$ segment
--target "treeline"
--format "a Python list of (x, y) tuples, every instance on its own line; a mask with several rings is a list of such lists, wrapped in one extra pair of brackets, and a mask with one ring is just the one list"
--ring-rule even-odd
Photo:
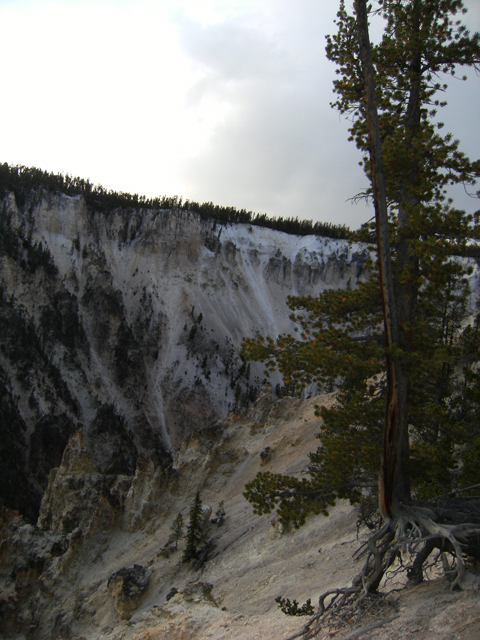
[(190, 211), (199, 214), (202, 219), (209, 219), (224, 223), (245, 223), (298, 235), (315, 235), (337, 239), (348, 239), (352, 232), (344, 225), (337, 225), (327, 222), (315, 222), (296, 218), (271, 217), (266, 214), (259, 214), (243, 209), (215, 205), (211, 202), (200, 203), (177, 196), (150, 198), (136, 194), (106, 190), (100, 185), (93, 185), (90, 181), (68, 175), (49, 173), (40, 169), (21, 166), (11, 166), (5, 163), (0, 165), (0, 197), (4, 197), (7, 192), (14, 192), (17, 204), (23, 206), (27, 193), (32, 190), (41, 188), (51, 192), (60, 192), (70, 196), (83, 195), (88, 206), (108, 212), (116, 208), (133, 209), (161, 209)]

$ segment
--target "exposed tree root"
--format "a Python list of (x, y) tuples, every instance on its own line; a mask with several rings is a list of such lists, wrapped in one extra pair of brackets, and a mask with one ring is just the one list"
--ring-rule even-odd
[[(354, 556), (358, 558), (366, 556), (361, 572), (354, 578), (350, 587), (330, 589), (320, 596), (317, 610), (299, 632), (286, 640), (300, 639), (307, 640), (315, 637), (327, 625), (360, 620), (363, 615), (377, 613), (383, 608), (384, 596), (377, 591), (395, 561), (399, 560), (400, 566), (394, 569), (394, 574), (405, 573), (410, 585), (422, 582), (425, 569), (434, 565), (443, 566), (443, 570), (453, 589), (460, 588), (465, 576), (465, 555), (470, 555), (480, 560), (480, 499), (470, 499), (468, 512), (474, 523), (465, 522), (464, 504), (459, 504), (459, 500), (444, 501), (440, 504), (416, 505), (395, 505), (392, 509), (392, 517), (360, 547)], [(438, 553), (431, 563), (426, 564), (435, 549)], [(408, 560), (404, 565), (405, 556)]]

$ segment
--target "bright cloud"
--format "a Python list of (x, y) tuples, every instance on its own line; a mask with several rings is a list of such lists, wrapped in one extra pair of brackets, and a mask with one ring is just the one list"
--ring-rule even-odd
[[(206, 200), (275, 215), (334, 221), (355, 227), (373, 214), (363, 205), (352, 206), (347, 200), (366, 186), (355, 147), (347, 141), (347, 123), (331, 110), (333, 66), (324, 56), (324, 34), (333, 32), (337, 0), (210, 0), (61, 0), (3, 0), (0, 4), (0, 47), (3, 95), (0, 104), (1, 161), (37, 166), (47, 170), (75, 174), (113, 189), (141, 193), (150, 196), (175, 194), (201, 201)], [(463, 150), (475, 157), (480, 147), (480, 135), (475, 119), (480, 99), (480, 81), (473, 73), (470, 82), (456, 85), (443, 121), (462, 141)], [(471, 29), (479, 29), (480, 12), (472, 0)], [(460, 194), (470, 211), (479, 206)]]

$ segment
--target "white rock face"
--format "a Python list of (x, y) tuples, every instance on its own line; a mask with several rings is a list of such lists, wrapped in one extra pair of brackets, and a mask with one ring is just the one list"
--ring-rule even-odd
[[(287, 397), (273, 402), (267, 387), (245, 416), (234, 415), (210, 425), (262, 384), (262, 366), (247, 368), (238, 355), (242, 336), (275, 335), (293, 330), (286, 301), (289, 294), (316, 295), (328, 287), (354, 286), (364, 274), (366, 248), (324, 238), (298, 237), (246, 225), (222, 225), (182, 211), (136, 211), (91, 212), (82, 198), (33, 192), (20, 207), (12, 194), (0, 202), (0, 227), (9, 241), (0, 257), (0, 407), (4, 416), (0, 438), (11, 447), (0, 468), (0, 489), (8, 488), (8, 507), (19, 508), (32, 522), (40, 510), (39, 528), (25, 523), (16, 513), (0, 509), (0, 528), (4, 537), (0, 567), (0, 599), (3, 604), (0, 634), (19, 639), (33, 631), (39, 640), (59, 637), (146, 638), (231, 638), (249, 640), (256, 634), (271, 640), (298, 632), (298, 621), (280, 615), (274, 598), (281, 593), (302, 602), (330, 588), (347, 584), (352, 576), (351, 554), (360, 545), (355, 535), (356, 515), (347, 504), (339, 504), (330, 517), (312, 517), (300, 531), (286, 529), (268, 515), (258, 518), (243, 498), (244, 486), (260, 471), (303, 475), (321, 427), (314, 405), (333, 406), (334, 394), (302, 400)], [(199, 580), (192, 581), (193, 568), (159, 553), (169, 536), (175, 515), (188, 513), (194, 495), (201, 490), (209, 514), (224, 504), (226, 515), (221, 525), (206, 518), (205, 537), (216, 544)], [(472, 619), (478, 621), (478, 580), (456, 605), (451, 618), (472, 606)], [(415, 615), (402, 617), (386, 638), (398, 638), (421, 626)], [(132, 568), (139, 576), (134, 585), (139, 597), (124, 599), (124, 588), (111, 577), (129, 575)], [(472, 260), (472, 304), (478, 292), (478, 268)], [(429, 625), (443, 630), (444, 602)], [(49, 472), (51, 480), (39, 506)], [(163, 462), (174, 460), (167, 472)]]
[[(80, 320), (89, 344), (89, 364), (84, 368), (90, 389), (70, 375), (72, 391), (81, 406), (83, 420), (89, 423), (99, 403), (113, 403), (129, 423), (140, 403), (145, 418), (153, 431), (160, 432), (167, 449), (175, 449), (187, 433), (225, 415), (234, 405), (237, 386), (243, 394), (252, 386), (261, 387), (263, 367), (254, 365), (247, 380), (246, 369), (239, 357), (241, 338), (259, 333), (273, 336), (293, 330), (286, 301), (288, 295), (317, 295), (327, 287), (354, 286), (361, 274), (366, 255), (365, 247), (318, 237), (300, 237), (268, 229), (239, 224), (223, 225), (184, 211), (117, 211), (107, 214), (88, 211), (83, 198), (44, 193), (31, 204), (28, 215), (18, 209), (12, 196), (7, 203), (13, 227), (27, 228), (33, 242), (42, 242), (52, 254), (64, 286), (78, 302)], [(127, 389), (116, 381), (112, 369), (112, 352), (130, 338), (132, 343), (124, 344), (126, 377), (130, 374), (129, 354), (139, 371), (133, 388)], [(111, 329), (122, 323), (122, 335)], [(63, 369), (60, 355), (56, 356)]]
[[(0, 319), (6, 327), (15, 326), (19, 329), (8, 345), (0, 354), (0, 363), (20, 426), (18, 446), (26, 459), (15, 464), (33, 478), (38, 506), (50, 469), (60, 463), (62, 452), (71, 433), (82, 425), (86, 446), (99, 473), (133, 475), (139, 454), (160, 467), (177, 452), (185, 437), (225, 417), (230, 410), (244, 407), (259, 391), (264, 381), (263, 364), (243, 362), (240, 357), (241, 338), (258, 334), (274, 336), (294, 331), (286, 301), (289, 295), (318, 295), (327, 288), (354, 286), (365, 274), (366, 246), (314, 236), (301, 237), (245, 224), (222, 224), (185, 211), (149, 210), (92, 210), (80, 195), (75, 197), (33, 190), (19, 206), (13, 194), (8, 194), (0, 204), (2, 229), (11, 236), (14, 249), (5, 251), (0, 261), (0, 276), (4, 286)], [(472, 290), (478, 290), (478, 267), (472, 274)], [(22, 510), (21, 499), (10, 503)]]

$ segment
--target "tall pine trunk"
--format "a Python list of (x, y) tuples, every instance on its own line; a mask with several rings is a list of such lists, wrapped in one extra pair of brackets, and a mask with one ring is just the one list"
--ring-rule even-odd
[(364, 81), (364, 95), (367, 126), (369, 135), (369, 148), (371, 167), (371, 177), (375, 212), (378, 264), (387, 351), (387, 396), (383, 442), (383, 452), (379, 482), (379, 505), (382, 516), (386, 519), (392, 517), (395, 503), (408, 501), (410, 495), (409, 484), (408, 461), (409, 456), (407, 403), (408, 385), (398, 355), (398, 348), (400, 344), (400, 332), (398, 311), (394, 288), (389, 236), (388, 216), (386, 192), (381, 152), (381, 143), (375, 89), (375, 83), (369, 36), (366, 0), (354, 0), (357, 19), (357, 30)]

